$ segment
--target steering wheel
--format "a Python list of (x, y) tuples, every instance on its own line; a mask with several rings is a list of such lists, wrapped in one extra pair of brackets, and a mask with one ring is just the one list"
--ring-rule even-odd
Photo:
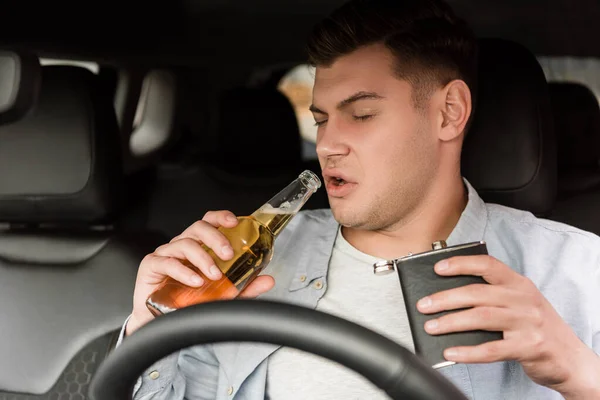
[(389, 339), (347, 320), (308, 308), (282, 303), (263, 300), (237, 300), (217, 301), (190, 306), (157, 318), (140, 329), (125, 341), (105, 359), (92, 380), (89, 393), (92, 400), (130, 400), (136, 380), (156, 361), (178, 350), (195, 345), (222, 342), (234, 342), (238, 341), (268, 343), (291, 347), (327, 358), (353, 370), (364, 376), (394, 399), (423, 400), (466, 400), (465, 396), (452, 384), (411, 352)]

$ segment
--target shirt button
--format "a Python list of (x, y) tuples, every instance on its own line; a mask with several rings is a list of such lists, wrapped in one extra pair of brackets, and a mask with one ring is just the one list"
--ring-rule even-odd
[(228, 395), (232, 395), (234, 390), (233, 386), (230, 386), (227, 391)]
[(323, 285), (322, 281), (316, 281), (314, 285), (315, 288), (319, 290), (322, 289)]
[(307, 277), (306, 275), (302, 275), (301, 277), (300, 275), (300, 280), (301, 282), (305, 282), (307, 278)]
[(155, 370), (156, 371), (152, 371), (149, 375), (152, 380), (155, 380), (159, 378), (160, 374), (159, 372)]

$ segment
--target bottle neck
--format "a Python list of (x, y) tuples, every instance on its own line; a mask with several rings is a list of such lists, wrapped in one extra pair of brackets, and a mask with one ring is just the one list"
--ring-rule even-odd
[(295, 180), (252, 214), (252, 217), (268, 228), (276, 238), (280, 233), (300, 210), (321, 185), (320, 181), (316, 175), (309, 171), (305, 171)]

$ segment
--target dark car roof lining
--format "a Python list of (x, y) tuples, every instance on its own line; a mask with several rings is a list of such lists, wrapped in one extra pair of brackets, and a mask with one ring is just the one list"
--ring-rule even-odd
[[(10, 16), (0, 29), (0, 46), (13, 45), (28, 47), (41, 53), (101, 60), (105, 62), (148, 63), (154, 66), (162, 65), (198, 67), (234, 63), (240, 68), (303, 61), (305, 39), (312, 25), (344, 0), (173, 0), (155, 5), (140, 2), (116, 3), (106, 1), (72, 6), (69, 13), (51, 4), (41, 5), (40, 14), (45, 16), (44, 20), (31, 20), (31, 10), (15, 2), (6, 7), (5, 14)], [(596, 38), (600, 37), (600, 3), (596, 0), (577, 0), (448, 0), (459, 14), (470, 22), (480, 37), (494, 36), (517, 41), (538, 55), (600, 56)]]

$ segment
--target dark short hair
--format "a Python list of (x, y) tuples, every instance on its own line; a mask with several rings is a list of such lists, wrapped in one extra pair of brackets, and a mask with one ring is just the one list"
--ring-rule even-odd
[(470, 87), (474, 104), (476, 92), (477, 70), (477, 42), (473, 33), (466, 22), (456, 16), (449, 5), (440, 0), (350, 0), (315, 26), (309, 37), (307, 47), (310, 64), (314, 66), (329, 66), (339, 58), (365, 46), (380, 43), (386, 46), (396, 58), (396, 72), (398, 77), (411, 83), (413, 90), (413, 101), (418, 109), (423, 106), (434, 88), (444, 86), (455, 79), (461, 79)]

